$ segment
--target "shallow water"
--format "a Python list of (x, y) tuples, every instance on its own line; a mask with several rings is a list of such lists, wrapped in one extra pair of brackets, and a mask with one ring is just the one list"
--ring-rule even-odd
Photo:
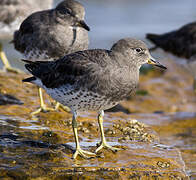
[[(141, 167), (148, 172), (159, 169), (163, 174), (167, 172), (173, 173), (190, 175), (191, 179), (196, 179), (196, 123), (196, 99), (195, 95), (192, 91), (192, 80), (190, 75), (179, 67), (174, 61), (163, 61), (169, 67), (167, 73), (160, 73), (160, 71), (145, 74), (141, 76), (140, 89), (145, 90), (146, 94), (137, 96), (121, 104), (133, 114), (129, 115), (114, 113), (105, 114), (104, 128), (108, 134), (106, 134), (109, 144), (114, 145), (121, 146), (128, 149), (116, 154), (110, 152), (104, 151), (101, 158), (90, 160), (80, 160), (74, 163), (71, 157), (74, 149), (73, 136), (70, 124), (66, 121), (70, 121), (71, 115), (67, 113), (43, 113), (36, 119), (29, 118), (29, 113), (37, 108), (38, 103), (36, 87), (30, 85), (22, 84), (20, 75), (6, 74), (0, 75), (0, 82), (1, 88), (6, 92), (14, 95), (25, 103), (24, 105), (0, 106), (0, 172), (0, 176), (11, 177), (27, 178), (32, 177), (45, 177), (49, 179), (56, 173), (62, 179), (70, 176), (74, 171), (78, 171), (79, 176), (82, 172), (88, 173), (86, 178), (92, 177), (92, 172), (97, 170), (91, 168), (97, 167), (100, 168), (94, 177), (115, 177), (120, 179), (121, 176), (115, 170), (110, 168), (116, 166), (123, 168), (129, 168), (129, 175), (134, 168), (141, 172)], [(172, 30), (182, 25), (195, 20), (196, 16), (195, 8), (196, 4), (196, 0), (147, 0), (96, 0), (82, 1), (86, 8), (86, 20), (91, 28), (90, 34), (90, 48), (108, 48), (118, 39), (129, 36), (138, 38), (144, 40), (145, 33), (150, 32), (160, 33)], [(127, 121), (135, 117), (137, 120), (146, 124), (150, 127), (149, 132), (156, 138), (149, 143), (143, 142), (137, 140), (120, 141), (119, 138), (127, 138), (117, 130), (112, 125), (119, 122), (125, 127)], [(93, 151), (100, 137), (94, 113), (83, 113), (79, 119), (83, 122), (83, 128), (80, 129), (79, 134), (81, 144), (84, 149)], [(22, 63), (18, 60), (20, 56), (9, 43), (10, 39), (6, 39), (4, 47), (7, 55), (12, 64), (17, 67), (23, 69)], [(170, 57), (165, 53), (159, 51), (154, 53), (154, 57)], [(89, 167), (85, 170), (73, 169), (73, 167)], [(142, 163), (137, 165), (137, 161)], [(118, 170), (122, 173), (124, 170)], [(128, 156), (131, 164), (127, 159)]]
[[(117, 129), (111, 127), (113, 126), (111, 125), (120, 123), (122, 127), (128, 127), (123, 125), (123, 123), (128, 122), (128, 116), (124, 116), (121, 114), (122, 118), (116, 117), (112, 114), (105, 118), (105, 120), (108, 124), (108, 128), (111, 129), (117, 133), (116, 135), (109, 135), (106, 133), (108, 144), (117, 146), (122, 148), (122, 150), (114, 154), (109, 151), (104, 151), (99, 157), (88, 160), (79, 159), (75, 162), (70, 158), (74, 148), (73, 138), (66, 135), (70, 129), (65, 126), (64, 133), (60, 133), (58, 125), (51, 124), (43, 125), (41, 118), (37, 121), (22, 120), (22, 119), (11, 116), (0, 116), (1, 121), (0, 122), (1, 131), (0, 140), (0, 171), (2, 177), (32, 178), (36, 178), (40, 177), (49, 179), (60, 177), (63, 169), (65, 177), (71, 177), (70, 173), (74, 172), (76, 176), (79, 169), (81, 176), (87, 179), (91, 177), (89, 173), (93, 172), (93, 176), (104, 177), (100, 174), (104, 172), (105, 177), (115, 177), (115, 173), (124, 171), (124, 175), (122, 177), (130, 176), (133, 172), (138, 172), (138, 176), (146, 177), (141, 174), (147, 172), (151, 174), (153, 169), (159, 169), (163, 177), (182, 177), (189, 174), (185, 170), (185, 164), (182, 158), (180, 151), (175, 148), (176, 144), (168, 145), (160, 144), (157, 140), (149, 141), (148, 143), (138, 140), (133, 141), (127, 140), (118, 142), (118, 139), (122, 136)], [(89, 137), (89, 133), (83, 133), (79, 130), (79, 137), (82, 139), (80, 144), (83, 149), (93, 151), (99, 139), (96, 134), (93, 133), (94, 129), (89, 129), (90, 133), (93, 137)], [(140, 116), (140, 115), (135, 114), (140, 121), (144, 120)], [(190, 143), (186, 150), (190, 150), (191, 145)], [(159, 177), (159, 173), (155, 173), (155, 177)], [(154, 133), (151, 129), (148, 133)], [(82, 123), (88, 124), (87, 120)], [(50, 126), (50, 130), (48, 130), (47, 125)], [(30, 127), (28, 128), (23, 128), (25, 123), (25, 127)], [(107, 127), (104, 123), (105, 129), (107, 129)], [(118, 171), (114, 169), (118, 167)], [(69, 170), (70, 174), (65, 170)], [(38, 128), (31, 128), (33, 126)], [(78, 168), (74, 170), (73, 168)]]

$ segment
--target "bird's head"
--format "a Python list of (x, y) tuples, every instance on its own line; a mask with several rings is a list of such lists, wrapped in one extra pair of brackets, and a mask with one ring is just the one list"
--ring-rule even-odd
[(132, 38), (126, 38), (119, 40), (117, 43), (116, 42), (110, 50), (118, 52), (126, 56), (126, 60), (131, 66), (133, 65), (139, 67), (140, 67), (144, 64), (151, 64), (159, 67), (164, 69), (168, 69), (166, 67), (162, 65), (151, 56), (149, 51), (146, 45), (143, 41)]
[(60, 3), (59, 3), (55, 9), (58, 13), (61, 18), (63, 18), (68, 21), (69, 21), (68, 18), (72, 20), (73, 24), (71, 25), (78, 27), (76, 26), (81, 27), (87, 30), (87, 31), (91, 31), (90, 30), (89, 26), (85, 23), (84, 19), (85, 15), (85, 10), (83, 6), (83, 5), (78, 2), (74, 0), (65, 0)]

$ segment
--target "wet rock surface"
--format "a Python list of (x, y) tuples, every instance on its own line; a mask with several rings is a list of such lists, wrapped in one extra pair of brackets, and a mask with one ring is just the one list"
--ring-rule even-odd
[[(132, 177), (138, 178), (142, 177), (155, 178), (161, 177), (168, 178), (176, 177), (177, 179), (186, 177), (185, 166), (179, 151), (175, 148), (169, 147), (159, 144), (154, 131), (150, 128), (146, 133), (154, 138), (135, 138), (135, 133), (129, 137), (135, 140), (128, 139), (124, 142), (118, 142), (118, 139), (122, 137), (126, 137), (127, 130), (123, 131), (119, 130), (114, 134), (109, 135), (106, 128), (113, 129), (112, 122), (110, 119), (111, 114), (105, 119), (106, 129), (106, 136), (109, 144), (123, 149), (116, 153), (112, 153), (111, 151), (105, 150), (95, 158), (88, 160), (80, 158), (74, 160), (71, 158), (74, 151), (74, 147), (72, 131), (70, 126), (62, 127), (63, 120), (59, 121), (56, 125), (49, 123), (46, 126), (42, 124), (42, 118), (36, 121), (29, 120), (21, 122), (17, 119), (13, 119), (9, 117), (0, 117), (5, 123), (1, 125), (0, 148), (0, 165), (1, 163), (0, 173), (3, 177), (32, 178), (36, 178), (40, 177), (45, 178), (66, 178), (74, 176), (89, 178), (128, 178)], [(96, 147), (96, 143), (99, 142), (99, 133), (96, 126), (92, 128), (92, 123), (83, 119), (79, 128), (80, 140), (82, 147), (93, 152)], [(133, 128), (138, 133), (143, 132), (143, 125), (135, 120), (133, 124), (139, 127)], [(130, 124), (131, 120), (124, 122), (124, 119), (117, 119), (118, 123)], [(85, 132), (83, 128), (88, 130), (90, 132)], [(48, 116), (48, 121), (53, 121)], [(62, 129), (59, 126), (61, 125)], [(142, 127), (141, 129), (137, 128)]]
[(12, 104), (16, 104), (20, 105), (24, 103), (15, 97), (9, 94), (4, 94), (0, 93), (0, 105)]
[[(104, 149), (96, 158), (90, 159), (85, 159), (79, 158), (76, 160), (71, 159), (75, 146), (71, 124), (71, 114), (63, 111), (55, 112), (41, 113), (36, 117), (31, 117), (30, 113), (38, 107), (39, 101), (37, 94), (37, 88), (30, 84), (23, 84), (20, 80), (29, 75), (22, 75), (11, 73), (0, 73), (1, 90), (8, 94), (12, 94), (25, 103), (22, 105), (6, 105), (0, 106), (0, 179), (66, 179), (70, 178), (97, 179), (186, 179), (192, 179), (196, 178), (196, 150), (195, 142), (196, 136), (196, 115), (194, 112), (196, 108), (196, 97), (192, 90), (192, 79), (190, 75), (178, 66), (174, 66), (175, 68), (170, 69), (165, 73), (161, 73), (156, 70), (145, 72), (141, 77), (141, 81), (139, 91), (137, 95), (121, 103), (122, 107), (126, 109), (130, 114), (119, 112), (109, 112), (105, 113), (104, 122), (104, 129), (107, 140), (110, 145), (121, 148), (120, 152), (114, 153)], [(94, 152), (100, 139), (100, 135), (95, 112), (86, 112), (79, 114), (78, 120), (79, 126), (78, 130), (80, 143), (83, 149)], [(50, 105), (51, 99), (44, 93), (45, 101)], [(173, 65), (173, 61), (165, 61), (169, 66)]]

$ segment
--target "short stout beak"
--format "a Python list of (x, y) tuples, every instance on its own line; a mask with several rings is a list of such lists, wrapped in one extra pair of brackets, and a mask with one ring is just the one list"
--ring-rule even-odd
[(161, 64), (152, 57), (150, 57), (148, 61), (148, 64), (151, 64), (163, 69), (168, 69), (166, 67)]
[(83, 28), (87, 30), (88, 31), (90, 31), (90, 27), (84, 22), (86, 21), (81, 20), (77, 22), (79, 23), (77, 24), (78, 26)]

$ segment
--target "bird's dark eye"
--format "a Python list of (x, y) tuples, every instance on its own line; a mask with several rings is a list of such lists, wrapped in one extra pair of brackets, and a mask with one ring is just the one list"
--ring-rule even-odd
[(140, 52), (143, 50), (140, 48), (136, 48), (135, 51), (139, 53)]
[(67, 8), (66, 11), (67, 14), (71, 15), (72, 13), (71, 9)]

